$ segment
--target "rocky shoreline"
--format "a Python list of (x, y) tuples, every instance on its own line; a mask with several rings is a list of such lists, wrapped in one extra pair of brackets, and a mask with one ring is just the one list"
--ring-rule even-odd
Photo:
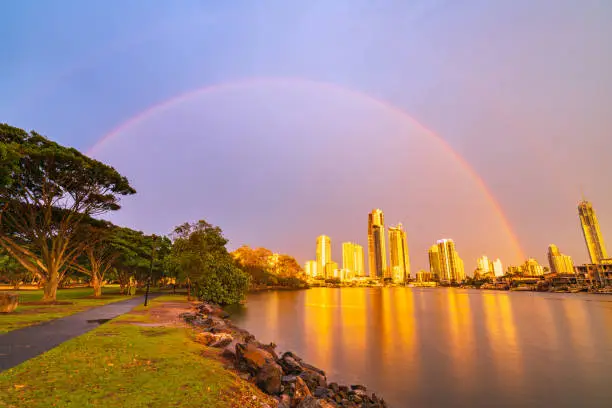
[(221, 349), (223, 357), (227, 359), (242, 379), (253, 383), (264, 392), (275, 397), (278, 402), (277, 408), (388, 408), (387, 402), (373, 394), (368, 394), (365, 386), (361, 385), (346, 386), (328, 382), (324, 371), (305, 362), (300, 357), (289, 351), (278, 355), (275, 344), (263, 344), (257, 341), (254, 336), (247, 331), (232, 324), (227, 313), (218, 306), (201, 302), (190, 312), (179, 315), (196, 330), (195, 340), (204, 345)]

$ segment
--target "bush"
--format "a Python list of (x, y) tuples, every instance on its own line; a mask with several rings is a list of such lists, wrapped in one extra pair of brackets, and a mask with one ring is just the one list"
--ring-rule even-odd
[(249, 287), (250, 281), (249, 276), (239, 268), (229, 259), (220, 259), (217, 257), (208, 257), (206, 267), (206, 271), (199, 280), (195, 281), (196, 292), (199, 298), (204, 301), (225, 305), (238, 303), (243, 300)]

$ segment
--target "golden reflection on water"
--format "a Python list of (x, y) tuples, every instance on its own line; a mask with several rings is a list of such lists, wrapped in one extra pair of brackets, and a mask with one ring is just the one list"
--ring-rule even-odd
[(576, 353), (584, 361), (594, 361), (597, 357), (597, 351), (593, 344), (593, 336), (591, 324), (591, 320), (586, 309), (586, 303), (581, 301), (576, 301), (572, 299), (564, 299), (562, 304), (572, 341), (572, 352)]
[[(417, 328), (414, 311), (414, 295), (411, 289), (398, 288), (392, 291), (393, 297), (392, 301), (395, 305), (394, 322), (394, 326), (396, 329), (398, 338), (400, 339), (399, 350), (404, 355), (409, 356), (410, 360), (416, 362)], [(393, 348), (395, 342), (390, 338), (386, 339), (389, 348)]]
[(474, 349), (474, 330), (469, 298), (467, 293), (461, 293), (454, 289), (446, 291), (448, 298), (448, 318), (450, 334), (449, 342), (454, 365), (460, 375), (465, 375), (466, 369), (473, 367), (470, 363)]
[(350, 288), (352, 289), (342, 290), (341, 297), (341, 314), (342, 346), (347, 353), (344, 354), (351, 355), (350, 365), (352, 369), (362, 371), (366, 369), (365, 358), (367, 325), (366, 304), (366, 292), (362, 290)]
[[(486, 293), (482, 295), (484, 312), (486, 317), (486, 330), (489, 341), (489, 345), (492, 351), (493, 363), (497, 368), (497, 373), (503, 377), (503, 382), (507, 384), (512, 384), (518, 387), (522, 376), (522, 356), (517, 341), (516, 327), (510, 302), (509, 295), (505, 293)], [(498, 357), (505, 354), (503, 361)]]
[(337, 291), (327, 290), (307, 290), (305, 293), (305, 305), (304, 332), (309, 334), (307, 340), (309, 346), (309, 350), (313, 353), (313, 357), (318, 364), (329, 364), (331, 357), (332, 348), (335, 344), (334, 332), (333, 328), (338, 326), (334, 322), (334, 313), (339, 306), (333, 302)]

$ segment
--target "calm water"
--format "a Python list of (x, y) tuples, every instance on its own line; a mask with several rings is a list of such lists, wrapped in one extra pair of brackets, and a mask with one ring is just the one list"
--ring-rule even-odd
[(394, 407), (431, 407), (454, 406), (479, 407), (612, 407), (612, 296), (498, 292), (455, 289), (379, 288), (316, 288), (302, 291), (266, 292), (250, 295), (245, 308), (234, 311), (232, 320), (253, 333), (263, 342), (275, 341), (281, 351), (292, 350), (308, 361), (326, 370), (329, 380), (344, 383), (360, 383), (382, 396)]

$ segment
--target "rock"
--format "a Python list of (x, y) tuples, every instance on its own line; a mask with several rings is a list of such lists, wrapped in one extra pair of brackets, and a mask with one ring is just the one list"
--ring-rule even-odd
[(292, 352), (290, 351), (286, 351), (288, 352), (283, 353), (282, 357), (291, 357), (295, 360), (299, 362), (303, 361), (302, 360), (302, 358), (301, 358)]
[(222, 356), (228, 359), (232, 360), (236, 360), (236, 345), (239, 344), (237, 340), (235, 338), (233, 341), (224, 347), (223, 348), (222, 352)]
[(215, 335), (213, 333), (207, 332), (202, 332), (195, 335), (195, 341), (206, 346), (208, 346), (213, 343), (216, 339)]
[(274, 395), (281, 393), (281, 378), (283, 373), (282, 369), (279, 365), (272, 361), (271, 361), (264, 364), (260, 369), (257, 374), (255, 378), (255, 382), (258, 387), (265, 392), (269, 394)]
[(322, 406), (320, 400), (317, 399), (311, 396), (309, 396), (305, 398), (295, 407), (298, 408), (321, 408)]
[[(260, 342), (260, 347), (270, 353), (274, 358), (276, 361), (278, 358), (278, 356), (275, 349), (276, 349), (277, 345), (273, 343), (265, 344), (261, 344)], [(247, 332), (246, 333), (245, 337), (251, 334)]]
[(365, 386), (357, 384), (358, 385), (352, 385), (349, 387), (353, 390), (358, 390), (367, 391), (367, 388)]
[(282, 358), (277, 361), (283, 369), (285, 373), (290, 374), (300, 374), (303, 370), (300, 364), (291, 356), (285, 353)]
[(198, 316), (194, 313), (187, 312), (179, 314), (179, 318), (181, 318), (187, 322), (191, 322), (196, 319), (197, 319)]
[(239, 376), (239, 378), (244, 379), (242, 380), (249, 381), (251, 379), (251, 375), (248, 373), (241, 373), (237, 376)]
[(321, 375), (324, 376), (326, 375), (324, 371), (316, 367), (302, 361), (300, 361), (300, 364), (302, 368), (308, 370), (316, 372)]
[(289, 396), (285, 394), (281, 395), (277, 408), (291, 408), (291, 400), (290, 396)]
[(301, 377), (296, 377), (294, 394), (293, 395), (293, 400), (297, 406), (297, 404), (298, 404), (305, 398), (312, 395), (309, 389)]
[(311, 391), (311, 392), (315, 390), (318, 386), (327, 388), (326, 380), (324, 376), (314, 371), (306, 370), (299, 374), (299, 375), (305, 382)]
[(17, 294), (4, 292), (0, 292), (0, 313), (10, 313), (14, 311), (17, 307), (19, 302), (19, 298)]
[(219, 334), (214, 334), (215, 338), (214, 342), (210, 344), (210, 347), (221, 348), (222, 348), (232, 343), (233, 339), (233, 338), (230, 334), (226, 333), (221, 333)]
[(313, 394), (318, 398), (323, 398), (327, 396), (328, 394), (328, 389), (325, 387), (317, 386), (314, 390)]
[(333, 393), (338, 393), (339, 391), (339, 387), (337, 383), (333, 382), (329, 384), (328, 388), (335, 392)]
[[(268, 364), (272, 363), (276, 364), (272, 355), (266, 351), (257, 347), (255, 344), (251, 343), (244, 344), (243, 342), (236, 345), (236, 354), (239, 361), (244, 363), (251, 374), (256, 375), (258, 371)], [(279, 377), (279, 385), (280, 383), (280, 375)], [(281, 377), (282, 375), (282, 368), (281, 370)]]
[(294, 375), (293, 375), (282, 376), (281, 381), (284, 383), (292, 383), (296, 382), (297, 377)]
[(355, 403), (360, 404), (364, 401), (363, 400), (359, 395), (356, 395), (352, 397), (352, 399)]
[(329, 401), (324, 400), (320, 400), (320, 407), (323, 408), (336, 408), (336, 405), (332, 403)]
[(348, 393), (349, 388), (347, 386), (341, 385), (339, 387), (339, 391), (341, 392)]

